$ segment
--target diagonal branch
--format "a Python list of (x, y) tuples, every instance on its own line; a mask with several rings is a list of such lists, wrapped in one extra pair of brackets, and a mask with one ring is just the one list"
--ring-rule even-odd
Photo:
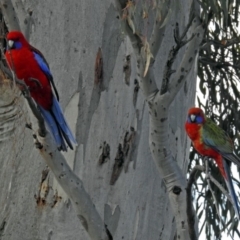
[[(207, 175), (209, 176), (207, 176), (211, 182), (215, 184), (219, 189), (227, 198), (233, 205), (233, 203), (231, 197), (229, 194), (219, 182), (210, 174)], [(193, 169), (190, 174), (190, 176), (195, 174), (197, 172), (195, 171), (200, 171), (206, 173), (205, 167), (198, 165), (196, 165)], [(192, 184), (192, 183), (188, 181), (188, 183), (189, 185)], [(187, 186), (189, 187), (191, 186)], [(190, 180), (190, 177), (189, 178)]]
[(49, 133), (43, 138), (38, 135), (37, 138), (42, 146), (40, 150), (39, 149), (40, 153), (53, 173), (56, 179), (71, 200), (76, 211), (76, 213), (82, 224), (92, 240), (111, 240), (112, 238), (111, 234), (105, 225), (94, 205), (88, 193), (87, 193), (81, 180), (71, 169), (63, 155), (59, 152), (57, 148), (53, 142)]
[[(189, 227), (191, 239), (195, 240), (197, 239), (192, 230), (194, 227), (195, 220), (194, 215), (194, 210), (192, 204), (192, 186), (197, 180), (195, 177), (195, 176), (198, 171), (205, 173), (207, 179), (208, 185), (214, 199), (215, 205), (218, 215), (219, 219), (223, 226), (225, 226), (225, 225), (222, 219), (217, 206), (217, 200), (212, 189), (209, 181), (210, 181), (215, 184), (226, 197), (232, 204), (232, 200), (229, 194), (215, 178), (210, 174), (209, 174), (207, 169), (205, 169), (209, 166), (206, 165), (206, 168), (204, 166), (196, 165), (192, 170), (189, 177), (187, 186), (186, 191), (187, 189), (187, 207), (188, 223), (190, 227), (190, 229)], [(206, 160), (206, 163), (208, 163), (208, 160)]]
[[(199, 19), (197, 17), (191, 26), (191, 30), (195, 37), (189, 41), (183, 41), (191, 22), (191, 18), (187, 28), (180, 37), (176, 31), (176, 38), (179, 42), (179, 46), (184, 45), (188, 43), (187, 49), (181, 64), (171, 82), (167, 86), (167, 90), (162, 95), (159, 90), (158, 90), (153, 69), (153, 62), (148, 61), (153, 56), (146, 38), (141, 38), (142, 41), (139, 40), (139, 44), (137, 48), (135, 43), (132, 39), (133, 31), (127, 32), (128, 35), (134, 48), (137, 60), (137, 72), (140, 79), (139, 84), (144, 96), (148, 103), (149, 109), (150, 120), (149, 143), (151, 152), (162, 178), (165, 183), (169, 196), (173, 213), (175, 217), (177, 226), (177, 233), (180, 238), (186, 240), (190, 238), (186, 211), (187, 207), (186, 198), (186, 189), (187, 183), (184, 175), (171, 153), (170, 144), (168, 135), (169, 131), (168, 117), (169, 107), (172, 102), (181, 88), (189, 72), (192, 68), (195, 57), (196, 58), (203, 35), (203, 30)], [(118, 0), (118, 8), (123, 9), (124, 5), (124, 1)], [(156, 47), (156, 54), (160, 45)], [(139, 55), (139, 47), (142, 49)], [(195, 227), (192, 231), (197, 231)]]
[(209, 189), (211, 193), (214, 200), (214, 203), (217, 213), (219, 219), (221, 224), (224, 225), (223, 221), (220, 215), (219, 209), (217, 205), (217, 200), (213, 190), (210, 183), (209, 170), (209, 163), (207, 158), (205, 161), (206, 170), (205, 174), (206, 172), (206, 177), (207, 183), (209, 187)]
[(92, 240), (111, 240), (112, 236), (110, 232), (105, 224), (101, 218), (92, 201), (89, 195), (84, 188), (83, 184), (80, 178), (78, 178), (69, 166), (66, 160), (63, 155), (59, 152), (50, 135), (46, 130), (43, 117), (37, 108), (36, 105), (31, 97), (27, 86), (24, 81), (18, 80), (15, 76), (15, 80), (17, 84), (21, 85), (22, 90), (35, 117), (37, 118), (39, 130), (37, 132), (37, 137), (35, 140), (36, 145), (39, 149), (42, 156), (53, 173), (56, 179), (59, 183), (68, 196), (72, 201), (77, 213), (77, 215), (85, 229), (88, 233)]
[[(101, 218), (92, 201), (89, 195), (84, 188), (83, 184), (80, 178), (72, 171), (63, 155), (59, 152), (56, 146), (53, 142), (52, 138), (45, 128), (44, 120), (36, 105), (31, 97), (27, 86), (24, 81), (17, 79), (15, 75), (12, 75), (12, 79), (19, 85), (22, 90), (23, 94), (27, 101), (35, 117), (37, 118), (39, 130), (37, 131), (37, 135), (38, 136), (34, 135), (36, 147), (39, 148), (40, 153), (53, 173), (56, 179), (71, 200), (76, 209), (77, 215), (85, 229), (91, 238), (93, 240), (111, 240), (112, 236), (110, 232), (105, 224)], [(9, 74), (8, 70), (7, 72), (8, 76)]]
[(182, 61), (170, 83), (169, 84), (168, 90), (166, 94), (166, 99), (168, 107), (169, 106), (175, 98), (175, 97), (183, 85), (192, 67), (195, 62), (195, 60), (198, 55), (199, 47), (202, 41), (204, 30), (198, 18), (195, 18), (192, 26), (194, 38), (188, 43), (187, 48)]
[[(176, 71), (172, 70), (172, 66), (177, 55), (180, 49), (193, 39), (194, 35), (193, 35), (187, 40), (183, 41), (183, 39), (185, 36), (189, 27), (189, 26), (186, 27), (181, 37), (179, 35), (179, 28), (178, 23), (176, 23), (176, 27), (174, 31), (174, 34), (175, 42), (178, 44), (172, 48), (169, 53), (168, 59), (165, 67), (164, 72), (161, 89), (161, 94), (167, 93), (169, 85), (169, 82), (171, 75)], [(192, 21), (193, 20), (190, 20), (190, 24)]]
[[(24, 95), (29, 105), (31, 110), (38, 121), (38, 130), (36, 135), (34, 135), (36, 145), (39, 149), (40, 153), (53, 173), (56, 179), (71, 200), (76, 210), (77, 216), (92, 240), (113, 240), (112, 235), (102, 219), (101, 218), (92, 201), (91, 198), (84, 188), (83, 184), (80, 178), (72, 171), (63, 155), (59, 152), (56, 145), (53, 141), (52, 137), (47, 131), (45, 127), (44, 120), (35, 103), (31, 97), (30, 93), (28, 88), (24, 82), (16, 78), (15, 74), (10, 71), (1, 62), (1, 66), (8, 76), (12, 79), (14, 83), (18, 84)], [(12, 21), (14, 18), (17, 19), (15, 11), (12, 9), (10, 9), (10, 16), (8, 16), (9, 12), (3, 12), (5, 19), (10, 19), (8, 25), (9, 29), (14, 29)], [(37, 78), (31, 80), (38, 82)], [(8, 4), (12, 3), (11, 1), (7, 1)]]
[[(151, 152), (160, 173), (165, 182), (166, 187), (168, 191), (171, 204), (176, 221), (177, 227), (177, 232), (181, 239), (190, 239), (190, 226), (188, 226), (187, 207), (187, 201), (186, 190), (187, 184), (185, 176), (172, 155), (171, 150), (171, 144), (169, 138), (169, 124), (168, 120), (169, 114), (169, 107), (186, 80), (188, 74), (193, 67), (193, 63), (196, 58), (203, 35), (203, 29), (199, 20), (196, 18), (191, 27), (191, 30), (195, 36), (187, 45), (187, 49), (183, 57), (183, 59), (175, 75), (169, 84), (168, 91), (162, 95), (159, 91), (150, 94), (148, 98), (147, 98), (150, 116), (150, 134), (149, 139)], [(193, 235), (197, 235), (197, 231), (197, 227), (192, 230), (196, 231)], [(184, 225), (181, 223), (187, 223)]]

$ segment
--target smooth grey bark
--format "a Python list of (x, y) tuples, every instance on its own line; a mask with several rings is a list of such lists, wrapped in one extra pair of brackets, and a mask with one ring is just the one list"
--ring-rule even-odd
[[(168, 120), (169, 114), (169, 107), (184, 84), (189, 73), (194, 65), (193, 64), (197, 59), (198, 53), (203, 37), (204, 30), (199, 18), (200, 8), (197, 10), (196, 6), (197, 2), (193, 2), (189, 16), (189, 22), (180, 35), (179, 31), (177, 22), (174, 32), (174, 37), (177, 45), (170, 51), (169, 56), (162, 78), (162, 85), (160, 90), (157, 86), (156, 81), (158, 77), (154, 75), (153, 66), (150, 60), (156, 56), (161, 46), (165, 30), (165, 26), (168, 22), (172, 13), (176, 11), (176, 4), (171, 1), (166, 1), (161, 4), (157, 4), (156, 8), (165, 9), (164, 14), (162, 14), (160, 19), (157, 9), (155, 14), (153, 31), (150, 33), (151, 39), (151, 46), (148, 41), (137, 32), (141, 31), (135, 29), (135, 25), (139, 20), (135, 20), (131, 12), (134, 8), (131, 2), (125, 1), (125, 8), (122, 0), (116, 0), (116, 6), (122, 19), (125, 15), (126, 20), (123, 20), (124, 29), (132, 44), (137, 60), (137, 65), (139, 81), (139, 85), (148, 104), (150, 123), (149, 144), (151, 151), (153, 157), (166, 186), (176, 223), (178, 239), (197, 239), (198, 231), (194, 223), (194, 217), (190, 219), (189, 212), (194, 216), (194, 212), (189, 210), (192, 208), (192, 204), (187, 198), (186, 190), (187, 186), (186, 178), (172, 155), (171, 145), (169, 139), (169, 124)], [(186, 49), (181, 62), (173, 72), (172, 65), (179, 50), (186, 45)], [(174, 77), (170, 76), (174, 73)]]
[[(176, 232), (176, 227), (165, 186), (152, 158), (148, 143), (149, 127), (148, 110), (141, 92), (136, 90), (138, 80), (136, 66), (136, 60), (129, 40), (121, 31), (119, 16), (111, 1), (79, 1), (75, 0), (70, 3), (63, 1), (40, 1), (36, 3), (26, 0), (24, 4), (25, 8), (32, 10), (33, 23), (30, 38), (31, 43), (42, 51), (49, 63), (58, 89), (61, 97), (61, 104), (66, 110), (66, 116), (72, 128), (75, 129), (78, 145), (76, 152), (66, 154), (66, 158), (76, 174), (82, 179), (84, 186), (100, 215), (113, 233), (114, 239), (174, 239)], [(5, 205), (4, 210), (0, 213), (1, 239), (7, 239), (70, 239), (89, 239), (76, 214), (71, 203), (53, 178), (52, 173), (47, 171), (38, 151), (34, 149), (31, 133), (28, 129), (16, 136), (14, 141), (4, 142), (0, 148), (2, 155), (0, 159), (2, 167), (0, 178), (2, 185), (0, 199), (0, 203)], [(188, 148), (189, 144), (183, 129), (187, 108), (194, 103), (196, 69), (192, 68), (188, 76), (188, 81), (178, 94), (169, 111), (169, 136), (172, 147), (172, 154), (185, 174), (188, 162)], [(154, 63), (154, 72), (156, 76), (162, 76), (168, 52), (174, 44), (173, 31), (177, 19), (181, 31), (188, 21), (186, 16), (189, 12), (190, 2), (186, 1), (178, 6), (178, 11), (171, 18), (167, 25), (161, 47)], [(103, 64), (103, 82), (98, 85), (94, 84), (95, 66), (95, 61), (99, 46), (102, 50)], [(127, 168), (116, 170), (114, 185), (110, 185), (114, 164), (121, 160), (124, 166), (124, 159), (131, 159)], [(129, 86), (125, 81), (125, 74), (123, 70), (125, 59), (130, 54), (130, 65), (131, 69)], [(99, 166), (99, 159), (103, 152), (103, 147), (109, 144), (109, 154), (103, 164)], [(133, 131), (135, 135), (132, 141), (127, 141), (126, 133), (129, 137)], [(178, 65), (181, 60), (181, 51), (174, 65)], [(127, 144), (133, 149), (129, 152), (123, 150)], [(120, 143), (124, 153), (119, 155), (119, 147)], [(156, 83), (159, 87), (161, 83), (160, 78)], [(18, 18), (23, 21), (22, 13)]]

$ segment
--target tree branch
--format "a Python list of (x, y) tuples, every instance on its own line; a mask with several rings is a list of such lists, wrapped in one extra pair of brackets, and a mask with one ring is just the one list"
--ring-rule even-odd
[(30, 93), (24, 81), (18, 80), (13, 72), (12, 79), (19, 85), (22, 90), (23, 94), (27, 101), (34, 115), (37, 119), (39, 128), (36, 135), (35, 139), (35, 143), (39, 150), (46, 163), (52, 171), (56, 179), (73, 203), (77, 212), (77, 216), (79, 217), (80, 221), (91, 238), (93, 240), (111, 240), (112, 238), (110, 231), (108, 230), (96, 209), (90, 197), (84, 188), (83, 184), (80, 178), (77, 177), (71, 169), (63, 156), (58, 150), (52, 138), (45, 128), (44, 120), (41, 114), (33, 100), (30, 95)]
[[(185, 176), (172, 156), (170, 146), (168, 134), (169, 128), (167, 118), (168, 120), (168, 110), (171, 103), (174, 99), (181, 88), (187, 76), (193, 65), (194, 59), (196, 58), (203, 35), (203, 30), (200, 22), (197, 17), (191, 26), (191, 30), (195, 36), (188, 44), (187, 50), (183, 58), (182, 62), (170, 84), (167, 84), (167, 91), (163, 94), (160, 93), (157, 87), (153, 70), (153, 61), (150, 61), (153, 56), (151, 51), (153, 51), (149, 45), (146, 38), (139, 40), (137, 45), (135, 40), (132, 40), (133, 31), (126, 32), (128, 35), (134, 48), (137, 60), (137, 70), (139, 79), (139, 84), (144, 96), (148, 103), (150, 119), (150, 135), (149, 137), (150, 149), (159, 171), (165, 183), (170, 199), (171, 204), (176, 221), (177, 227), (177, 233), (180, 239), (189, 240), (189, 227), (187, 223), (186, 204), (186, 188), (187, 184)], [(181, 41), (187, 33), (186, 29), (180, 37), (177, 32), (175, 35), (180, 44), (186, 44), (188, 41)], [(161, 42), (160, 32), (152, 34), (152, 41), (156, 38)], [(123, 1), (120, 0), (116, 0), (118, 9), (123, 9)], [(160, 46), (160, 42), (158, 46), (154, 46), (154, 54), (156, 54)], [(139, 55), (139, 46), (141, 46), (141, 52)], [(154, 31), (156, 31), (156, 26), (155, 24)], [(188, 24), (187, 29), (189, 28), (190, 24)]]
[[(41, 114), (31, 96), (28, 88), (24, 81), (20, 80), (15, 76), (14, 72), (11, 72), (1, 63), (0, 67), (5, 71), (8, 76), (10, 76), (13, 82), (19, 85), (19, 87), (22, 91), (24, 96), (28, 103), (32, 112), (37, 119), (38, 123), (38, 130), (36, 136), (34, 133), (33, 137), (35, 138), (35, 143), (46, 163), (52, 171), (56, 179), (71, 200), (76, 210), (77, 215), (81, 223), (89, 235), (92, 240), (112, 240), (112, 236), (109, 230), (101, 218), (92, 201), (89, 195), (84, 188), (83, 184), (80, 178), (78, 178), (69, 166), (66, 160), (62, 154), (58, 150), (56, 145), (53, 141), (52, 137), (47, 131), (45, 127), (44, 120)], [(37, 79), (33, 79), (34, 81), (38, 81)]]
[(187, 196), (187, 213), (188, 221), (189, 231), (190, 239), (193, 240), (197, 240), (198, 238), (194, 229), (195, 229), (194, 224), (195, 226), (195, 219), (196, 217), (192, 202), (192, 186), (195, 181), (196, 181), (195, 176), (197, 172), (199, 169), (195, 167), (191, 172), (189, 177), (187, 186), (186, 190)]
[(184, 41), (184, 40), (191, 25), (193, 20), (193, 14), (189, 14), (192, 16), (190, 16), (189, 21), (183, 32), (181, 36), (179, 34), (179, 27), (177, 22), (174, 31), (174, 37), (176, 44), (176, 46), (175, 46), (170, 50), (167, 62), (165, 66), (164, 72), (161, 89), (161, 94), (163, 94), (167, 92), (168, 91), (169, 83), (171, 75), (176, 71), (172, 69), (172, 66), (177, 55), (180, 49), (193, 39), (194, 35), (192, 35), (189, 39)]
[(53, 173), (56, 179), (73, 203), (77, 212), (77, 215), (85, 229), (88, 233), (92, 240), (111, 240), (112, 238), (110, 231), (108, 230), (96, 209), (90, 197), (84, 188), (82, 181), (76, 176), (67, 163), (64, 157), (58, 150), (56, 146), (53, 142), (52, 138), (45, 128), (44, 120), (36, 105), (31, 97), (27, 86), (24, 81), (19, 80), (14, 76), (12, 76), (14, 80), (19, 86), (20, 84), (24, 97), (26, 98), (29, 105), (34, 115), (38, 121), (38, 125), (39, 129), (35, 138), (35, 143), (39, 150), (42, 156)]
[(200, 59), (199, 57), (199, 62), (210, 65), (211, 66), (217, 68), (226, 68), (230, 67), (238, 69), (240, 68), (240, 62), (238, 65), (234, 64), (230, 63), (232, 62), (219, 61), (217, 62), (213, 60), (215, 59), (201, 57)]
[(36, 139), (42, 144), (42, 148), (40, 149), (40, 153), (53, 173), (56, 179), (71, 200), (74, 206), (76, 213), (82, 224), (92, 240), (111, 240), (111, 235), (109, 231), (106, 227), (98, 212), (95, 207), (89, 195), (86, 191), (81, 180), (71, 169), (65, 159), (63, 155), (59, 152), (57, 148), (53, 142), (49, 133), (43, 139), (39, 134)]
[(165, 98), (166, 100), (166, 105), (169, 106), (175, 98), (177, 94), (183, 85), (192, 67), (195, 62), (195, 60), (198, 55), (199, 47), (202, 41), (204, 30), (198, 18), (194, 19), (192, 27), (194, 38), (188, 43), (186, 52), (185, 53), (183, 59), (174, 76), (169, 84), (168, 91)]
[[(231, 197), (227, 191), (228, 190), (225, 190), (221, 184), (210, 174), (209, 173), (207, 177), (211, 180), (210, 181), (213, 183), (217, 186), (222, 193), (226, 196), (229, 201), (233, 204)], [(195, 171), (200, 171), (206, 173), (205, 167), (198, 165), (196, 165), (191, 172), (190, 175), (190, 177), (192, 173), (194, 174), (197, 172)]]
[(205, 157), (206, 158), (205, 163), (206, 169), (205, 174), (206, 172), (206, 178), (209, 188), (210, 191), (214, 200), (214, 204), (217, 212), (218, 217), (220, 221), (220, 224), (221, 222), (223, 226), (224, 224), (220, 215), (219, 209), (217, 205), (217, 200), (211, 186), (210, 181), (209, 174), (210, 176), (209, 171), (209, 164), (208, 159), (209, 158)]
[(169, 129), (168, 116), (169, 107), (172, 102), (183, 85), (184, 82), (193, 65), (194, 59), (196, 58), (203, 35), (203, 30), (199, 20), (196, 18), (191, 27), (192, 31), (196, 36), (188, 43), (187, 50), (179, 67), (175, 75), (169, 84), (168, 91), (162, 95), (159, 91), (150, 94), (147, 100), (149, 108), (150, 120), (150, 135), (149, 139), (150, 143), (150, 147), (152, 154), (160, 173), (164, 180), (168, 191), (172, 208), (176, 219), (177, 227), (177, 232), (181, 239), (190, 239), (190, 230), (188, 224), (187, 225), (188, 219), (186, 210), (187, 208), (187, 200), (186, 191), (187, 184), (185, 176), (172, 156), (168, 134)]

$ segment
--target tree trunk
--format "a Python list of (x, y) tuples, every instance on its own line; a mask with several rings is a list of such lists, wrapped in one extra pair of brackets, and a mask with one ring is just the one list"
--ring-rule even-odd
[[(152, 239), (173, 240), (176, 236), (176, 225), (165, 185), (153, 159), (149, 146), (149, 121), (148, 106), (139, 87), (135, 55), (128, 37), (121, 31), (121, 18), (115, 9), (112, 1), (77, 0), (67, 1), (33, 1), (27, 0), (23, 3), (24, 9), (32, 9), (32, 21), (29, 42), (43, 53), (49, 64), (60, 95), (60, 102), (65, 112), (66, 118), (77, 139), (78, 145), (75, 152), (71, 151), (64, 154), (70, 166), (81, 179), (97, 210), (115, 239), (135, 240)], [(35, 147), (32, 138), (32, 132), (24, 127), (28, 115), (25, 111), (21, 118), (21, 124), (16, 124), (16, 130), (10, 139), (0, 143), (0, 187), (1, 191), (0, 200), (0, 240), (26, 239), (73, 240), (79, 239), (84, 240), (90, 239), (88, 235), (75, 212), (72, 203), (56, 181)], [(194, 104), (196, 81), (196, 65), (194, 64), (186, 82), (171, 105), (169, 113), (169, 135), (172, 153), (182, 171), (187, 173), (189, 143), (184, 130), (184, 125), (187, 109)], [(168, 53), (175, 44), (173, 32), (177, 21), (181, 33), (188, 22), (191, 1), (183, 1), (175, 4), (175, 9), (165, 28), (163, 42), (154, 63), (154, 71), (157, 84), (160, 89)], [(24, 16), (20, 6), (22, 2), (15, 0), (14, 5), (22, 30), (24, 26)], [(173, 69), (177, 68), (181, 61), (186, 48), (182, 48), (174, 62)], [(144, 28), (147, 35), (150, 30), (147, 24)]]

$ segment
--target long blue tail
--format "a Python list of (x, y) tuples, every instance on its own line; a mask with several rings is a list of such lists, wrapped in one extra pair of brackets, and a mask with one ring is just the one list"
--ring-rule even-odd
[(231, 175), (230, 172), (230, 167), (225, 159), (223, 157), (223, 163), (224, 169), (226, 173), (227, 179), (225, 179), (226, 184), (228, 188), (230, 196), (231, 196), (233, 202), (233, 206), (236, 214), (239, 220), (240, 218), (240, 212), (238, 203), (238, 199), (235, 191), (234, 188)]
[(66, 151), (67, 151), (67, 145), (68, 145), (70, 149), (74, 149), (72, 143), (77, 145), (77, 143), (66, 121), (64, 117), (63, 112), (58, 102), (55, 97), (54, 95), (53, 97), (53, 103), (51, 111), (46, 110), (40, 106), (38, 106), (40, 110), (47, 125), (48, 129), (52, 135), (59, 150)]

